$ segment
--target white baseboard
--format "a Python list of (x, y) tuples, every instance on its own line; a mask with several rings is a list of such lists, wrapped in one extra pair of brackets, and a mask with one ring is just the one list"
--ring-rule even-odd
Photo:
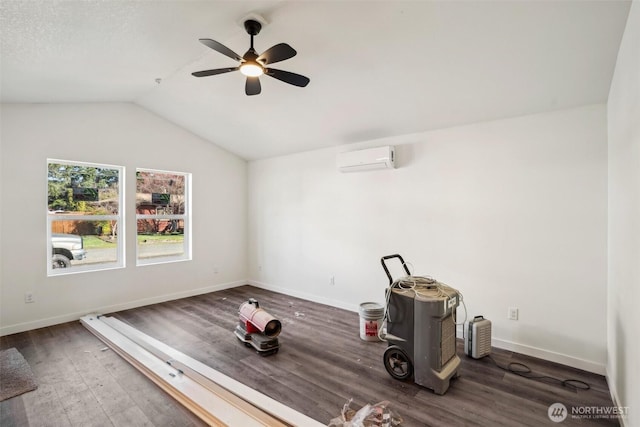
[[(94, 313), (105, 314), (144, 306), (202, 294), (249, 284), (256, 287), (331, 306), (354, 312), (359, 312), (359, 306), (354, 304), (348, 304), (344, 302), (286, 288), (275, 286), (254, 280), (240, 280), (192, 290), (147, 298), (108, 306), (96, 307), (82, 311), (28, 322), (0, 327), (0, 336), (12, 334), (76, 320), (87, 314)], [(569, 366), (602, 375), (606, 375), (606, 368), (604, 364), (582, 359), (540, 348), (517, 343), (493, 337), (491, 344), (495, 347), (535, 357)], [(461, 325), (458, 329), (458, 336), (462, 337), (462, 328)]]
[[(502, 339), (496, 337), (492, 337), (492, 346), (500, 349), (507, 350), (561, 364), (601, 375), (605, 375), (605, 364), (599, 363), (544, 349), (514, 342)], [(457, 328), (457, 334), (458, 338), (463, 337), (463, 328), (460, 324)]]
[(605, 375), (605, 364), (595, 362), (560, 353), (555, 352), (545, 349), (512, 342), (493, 337), (492, 340), (492, 346), (502, 349), (508, 350), (557, 363), (601, 375)]
[[(613, 379), (607, 367), (605, 376), (607, 381), (607, 383), (613, 403), (613, 406), (621, 408), (625, 406), (620, 402), (617, 391), (617, 383)], [(617, 418), (619, 422), (622, 427), (627, 427), (627, 417), (622, 416)]]
[(40, 328), (68, 322), (78, 320), (83, 316), (92, 313), (96, 313), (105, 314), (144, 306), (212, 292), (235, 287), (247, 284), (248, 280), (238, 280), (240, 281), (229, 282), (181, 292), (174, 293), (111, 305), (91, 308), (84, 311), (72, 313), (21, 323), (0, 327), (0, 336), (12, 334)]
[[(601, 375), (605, 375), (605, 364), (590, 361), (540, 348), (517, 343), (494, 337), (492, 339), (492, 346), (503, 349), (565, 365)], [(286, 288), (279, 287), (253, 280), (249, 280), (249, 284), (256, 287), (277, 292), (307, 300), (316, 302), (355, 312), (359, 312), (359, 306), (306, 293)], [(457, 332), (458, 337), (462, 337), (462, 326), (459, 326)]]
[(359, 306), (351, 304), (347, 304), (341, 301), (330, 299), (307, 293), (271, 285), (261, 282), (253, 280), (249, 280), (248, 282), (251, 286), (284, 294), (302, 299), (319, 303), (354, 312), (359, 312)]
[[(530, 356), (535, 357), (602, 375), (605, 375), (605, 364), (590, 361), (540, 348), (517, 343), (494, 337), (492, 339), (492, 345), (498, 348), (512, 351)], [(277, 292), (312, 301), (344, 309), (349, 311), (358, 312), (359, 307), (352, 304), (347, 304), (341, 301), (334, 300), (286, 288), (279, 287), (253, 280), (249, 280), (249, 284), (256, 287)], [(458, 326), (458, 337), (462, 337), (462, 326)]]

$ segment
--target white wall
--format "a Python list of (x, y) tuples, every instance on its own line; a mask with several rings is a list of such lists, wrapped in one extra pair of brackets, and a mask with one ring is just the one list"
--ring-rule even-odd
[[(249, 269), (253, 284), (355, 310), (362, 301), (381, 301), (388, 282), (379, 261), (382, 255), (399, 253), (414, 266), (414, 274), (428, 274), (462, 291), (471, 316), (481, 314), (493, 321), (495, 344), (604, 374), (606, 355), (607, 175), (606, 108), (602, 104), (573, 109), (454, 128), (368, 143), (361, 146), (397, 145), (398, 169), (345, 174), (335, 171), (335, 154), (355, 147), (327, 149), (249, 163)], [(520, 321), (506, 320), (508, 306), (520, 308)], [(335, 286), (330, 285), (330, 276), (335, 276)]]
[(640, 299), (640, 3), (636, 0), (632, 5), (618, 56), (608, 102), (608, 136), (609, 140), (608, 155), (609, 162), (608, 205), (609, 214), (608, 233), (608, 351), (607, 374), (610, 386), (619, 405), (631, 407), (625, 425), (632, 426), (640, 425), (640, 370), (637, 365), (640, 358), (640, 343), (638, 339), (640, 328), (640, 318), (638, 306)]
[[(57, 104), (2, 105), (1, 140), (1, 218), (0, 333), (5, 334), (75, 319), (80, 315), (94, 310), (106, 312), (199, 293), (245, 282), (247, 261), (246, 254), (246, 162), (133, 104)], [(126, 203), (127, 217), (126, 268), (122, 269), (51, 277), (46, 276), (46, 158), (51, 158), (121, 165), (126, 166)], [(191, 172), (193, 176), (193, 261), (140, 267), (135, 267), (135, 179), (135, 167)], [(24, 304), (24, 293), (34, 291), (36, 303)]]

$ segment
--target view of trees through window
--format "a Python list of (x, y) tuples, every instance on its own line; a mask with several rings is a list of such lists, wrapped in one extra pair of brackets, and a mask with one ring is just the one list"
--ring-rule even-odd
[(48, 165), (48, 202), (48, 231), (50, 250), (48, 262), (50, 275), (67, 272), (57, 269), (66, 269), (79, 266), (87, 266), (84, 270), (122, 264), (119, 254), (123, 252), (118, 244), (119, 228), (121, 221), (121, 190), (120, 186), (121, 168), (109, 166), (49, 160)]
[[(124, 266), (124, 237), (123, 186), (124, 168), (120, 167), (58, 160), (48, 160), (47, 222), (48, 226), (47, 235), (49, 250), (47, 261), (49, 275), (86, 271)], [(189, 233), (189, 196), (190, 174), (142, 169), (136, 169), (136, 241), (138, 265), (189, 259), (191, 255)]]
[(185, 230), (188, 226), (187, 207), (188, 209), (187, 190), (189, 174), (180, 173), (138, 169), (136, 175), (137, 256), (139, 263), (157, 262), (159, 260), (184, 259), (190, 256)]

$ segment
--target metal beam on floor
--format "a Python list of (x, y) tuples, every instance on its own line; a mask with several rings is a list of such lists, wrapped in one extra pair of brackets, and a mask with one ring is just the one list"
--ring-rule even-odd
[(266, 426), (270, 427), (291, 426), (315, 427), (325, 425), (239, 382), (120, 321), (115, 318), (94, 314), (82, 317), (80, 321), (85, 327), (146, 376), (205, 422), (214, 426)]

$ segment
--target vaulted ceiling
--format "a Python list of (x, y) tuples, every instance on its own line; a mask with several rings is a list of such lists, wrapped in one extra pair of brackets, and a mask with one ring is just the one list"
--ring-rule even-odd
[[(590, 104), (605, 102), (631, 1), (528, 0), (520, 1), (115, 1), (0, 0), (1, 97), (2, 103), (33, 103), (133, 102), (248, 160), (477, 122)], [(261, 95), (245, 96), (243, 75), (237, 72), (202, 78), (192, 77), (193, 71), (236, 66), (235, 61), (198, 43), (200, 37), (219, 41), (242, 56), (249, 46), (249, 38), (242, 25), (244, 16), (256, 12), (268, 22), (254, 41), (258, 53), (282, 41), (297, 49), (298, 55), (275, 67), (307, 76), (312, 80), (306, 88), (295, 87), (263, 75)]]

